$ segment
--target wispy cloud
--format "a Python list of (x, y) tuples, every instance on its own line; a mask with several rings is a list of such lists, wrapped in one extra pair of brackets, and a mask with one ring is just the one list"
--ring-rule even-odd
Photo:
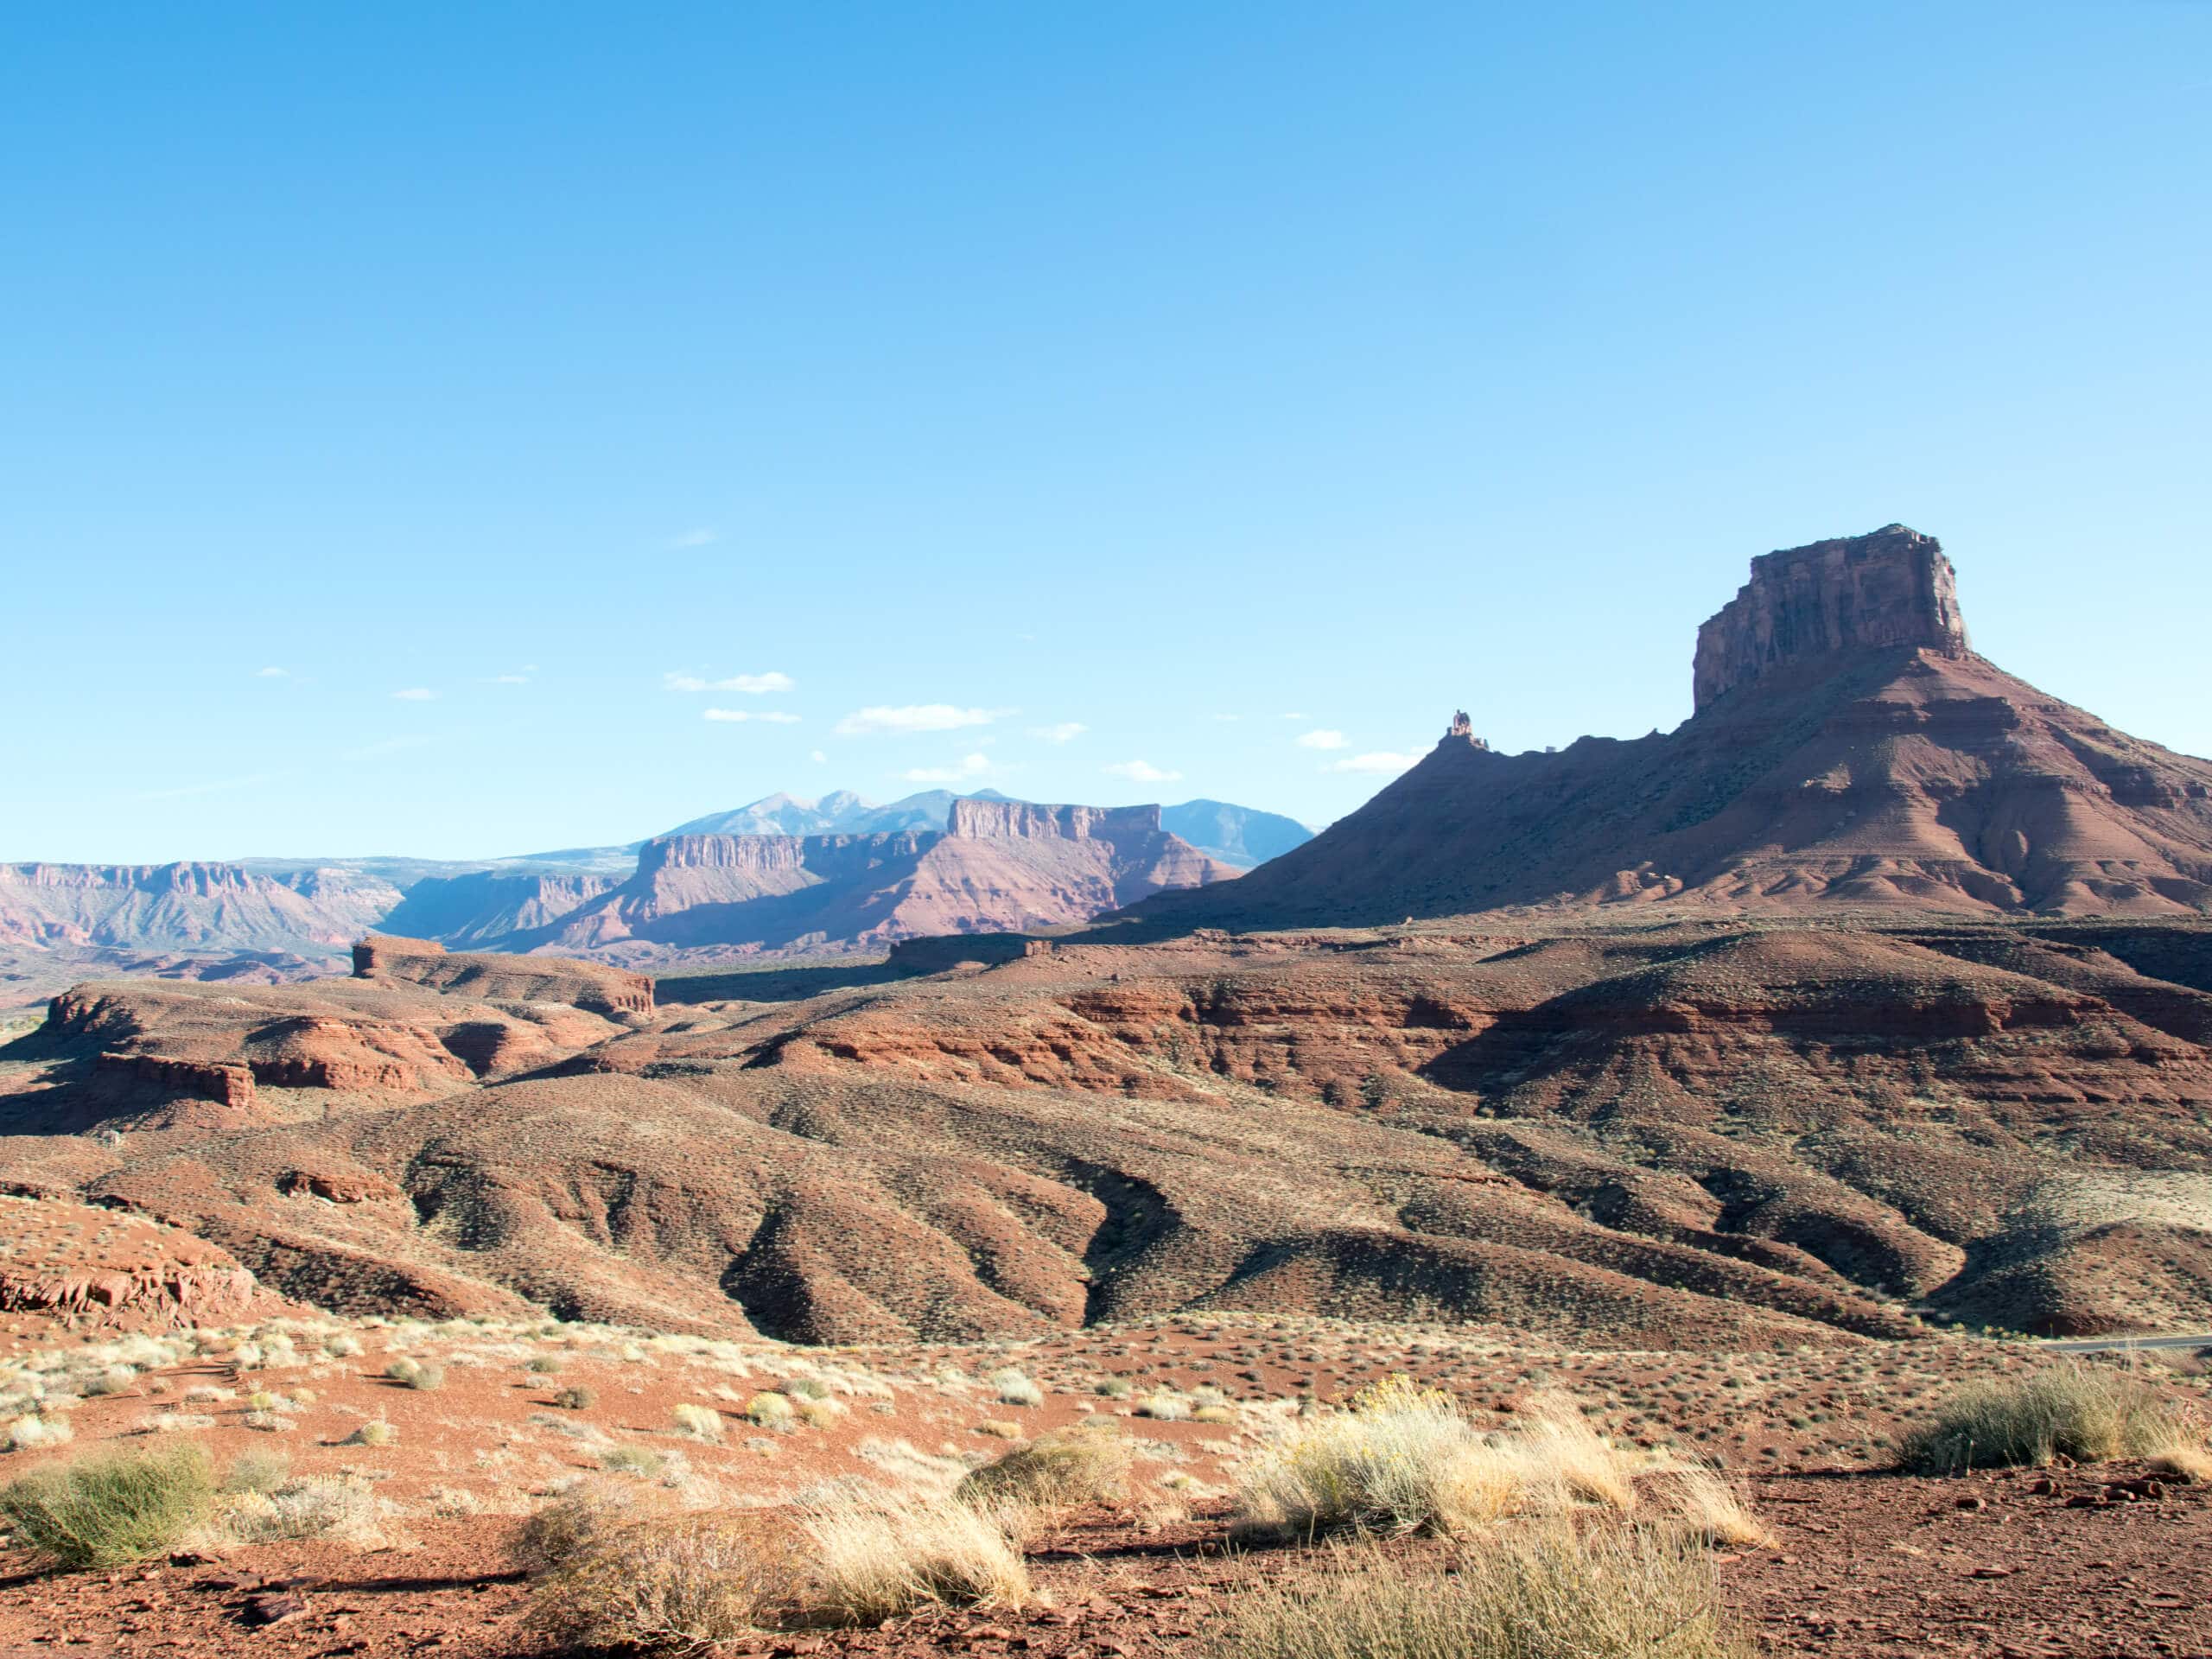
[(685, 531), (671, 537), (667, 544), (672, 550), (691, 550), (712, 544), (720, 539), (719, 531), (709, 527), (696, 527)]
[(530, 683), (529, 673), (505, 673), (486, 677), (480, 683), (496, 684), (518, 685)]
[(816, 764), (827, 764), (830, 757), (821, 749), (816, 749), (810, 752), (810, 760)]
[(1234, 713), (1216, 713), (1210, 717), (1217, 722), (1231, 723), (1240, 721), (1243, 715)]
[(966, 755), (956, 766), (942, 767), (924, 767), (909, 769), (899, 774), (906, 780), (917, 783), (950, 784), (972, 780), (996, 770), (986, 754), (977, 753)]
[(1318, 728), (1301, 734), (1294, 740), (1296, 746), (1311, 749), (1328, 751), (1338, 750), (1348, 747), (1348, 740), (1342, 732), (1326, 728)]
[(1081, 722), (1065, 721), (1045, 727), (1029, 728), (1029, 735), (1057, 744), (1064, 744), (1084, 734), (1090, 728)]
[(411, 702), (426, 702), (436, 699), (437, 692), (427, 688), (416, 687), (396, 690), (391, 694), (393, 699)]
[(1344, 758), (1329, 764), (1324, 770), (1341, 773), (1396, 774), (1409, 769), (1424, 757), (1419, 753), (1400, 753), (1386, 752), (1370, 752)]
[(1300, 711), (1290, 711), (1281, 714), (1281, 718), (1286, 721), (1299, 721), (1311, 718), (1308, 715)]
[(834, 729), (840, 735), (929, 733), (982, 726), (1019, 711), (1008, 709), (963, 708), (944, 703), (916, 705), (863, 707), (842, 718)]
[(748, 710), (710, 707), (702, 710), (702, 717), (709, 721), (725, 722), (739, 722), (752, 721), (781, 724), (799, 723), (801, 717), (795, 714), (777, 710)]
[(739, 674), (719, 679), (710, 679), (687, 672), (670, 672), (664, 675), (664, 690), (679, 692), (734, 691), (751, 695), (763, 695), (795, 690), (796, 681), (785, 673), (772, 671), (756, 674)]
[(1179, 771), (1163, 770), (1141, 759), (1108, 765), (1101, 769), (1106, 773), (1141, 783), (1157, 783), (1179, 780), (1184, 775)]
[(269, 678), (286, 678), (290, 677), (289, 671), (279, 666), (268, 666), (257, 671), (256, 677)]

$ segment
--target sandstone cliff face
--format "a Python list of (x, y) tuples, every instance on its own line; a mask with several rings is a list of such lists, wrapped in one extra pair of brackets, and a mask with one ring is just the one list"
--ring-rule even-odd
[(1156, 804), (1116, 808), (963, 798), (950, 804), (947, 835), (963, 838), (992, 839), (1137, 841), (1163, 834), (1160, 807)]
[(283, 880), (222, 863), (183, 862), (160, 866), (0, 864), (0, 941), (37, 946), (101, 946), (144, 950), (296, 950), (304, 955), (327, 957), (399, 900), (399, 892), (388, 884), (339, 872), (308, 871)]
[(1969, 650), (1951, 565), (1936, 539), (1894, 524), (1866, 536), (1828, 540), (1753, 558), (1751, 581), (1699, 632), (1694, 672), (1694, 707), (1698, 709), (1777, 666), (1848, 651), (1915, 645), (1955, 657)]
[(645, 843), (636, 875), (543, 931), (501, 941), (507, 948), (594, 951), (613, 960), (654, 964), (678, 952), (700, 960), (873, 950), (911, 938), (1008, 931), (1080, 922), (1166, 888), (1200, 886), (1239, 874), (1161, 830), (1157, 806), (1113, 808), (957, 798), (950, 804), (947, 832), (916, 829), (874, 835), (783, 836), (677, 834)]
[(448, 877), (429, 877), (410, 885), (402, 903), (378, 921), (380, 929), (394, 936), (435, 938), (450, 947), (464, 948), (551, 925), (619, 883), (619, 876), (600, 874), (547, 874), (479, 871)]

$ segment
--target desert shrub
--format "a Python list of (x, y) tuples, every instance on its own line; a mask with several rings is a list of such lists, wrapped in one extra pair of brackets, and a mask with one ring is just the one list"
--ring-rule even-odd
[(527, 1363), (525, 1369), (529, 1373), (537, 1375), (549, 1375), (557, 1373), (563, 1369), (563, 1363), (559, 1357), (553, 1356), (538, 1356), (532, 1358)]
[(36, 1450), (68, 1442), (73, 1438), (73, 1428), (64, 1418), (43, 1417), (34, 1414), (16, 1418), (3, 1433), (6, 1450), (13, 1451)]
[(88, 1397), (128, 1393), (137, 1381), (138, 1374), (134, 1368), (125, 1365), (117, 1365), (105, 1368), (81, 1380), (79, 1386), (83, 1395)]
[(671, 1647), (696, 1651), (741, 1638), (758, 1627), (759, 1609), (783, 1585), (788, 1572), (759, 1533), (727, 1516), (687, 1516), (641, 1522), (595, 1536), (539, 1581), (533, 1594), (526, 1622), (562, 1647)]
[(442, 1389), (446, 1380), (446, 1372), (442, 1366), (431, 1363), (423, 1363), (415, 1367), (411, 1374), (404, 1380), (406, 1387), (419, 1391), (433, 1391)]
[(833, 1425), (844, 1414), (845, 1407), (840, 1401), (831, 1397), (803, 1397), (795, 1402), (794, 1408), (799, 1419), (810, 1427), (826, 1428)]
[(617, 1445), (601, 1453), (601, 1466), (609, 1471), (648, 1479), (659, 1476), (667, 1465), (667, 1459), (662, 1453), (647, 1446), (637, 1445)]
[(757, 1394), (747, 1405), (744, 1414), (747, 1420), (757, 1427), (782, 1429), (792, 1427), (798, 1412), (791, 1399), (784, 1394), (772, 1391)]
[(1580, 1535), (1562, 1522), (1508, 1529), (1495, 1541), (1449, 1561), (1409, 1560), (1363, 1547), (1285, 1580), (1266, 1582), (1239, 1594), (1207, 1645), (1209, 1659), (1751, 1659), (1756, 1650), (1721, 1611), (1709, 1563), (1689, 1541), (1635, 1527), (1602, 1528)]
[(596, 1404), (597, 1397), (594, 1390), (586, 1385), (571, 1385), (559, 1389), (553, 1397), (554, 1404), (564, 1409), (582, 1411), (589, 1409)]
[(720, 1414), (711, 1408), (690, 1402), (682, 1402), (671, 1408), (671, 1417), (677, 1431), (691, 1438), (705, 1441), (720, 1441), (723, 1432), (723, 1423)]
[(1189, 1402), (1179, 1395), (1167, 1391), (1160, 1391), (1145, 1396), (1135, 1407), (1136, 1414), (1161, 1421), (1178, 1421), (1188, 1419), (1191, 1410)]
[(1095, 1393), (1104, 1398), (1119, 1399), (1129, 1397), (1133, 1391), (1132, 1385), (1124, 1378), (1118, 1376), (1106, 1376), (1095, 1384)]
[(2189, 1439), (2180, 1417), (2148, 1385), (2127, 1373), (2075, 1365), (2042, 1372), (2022, 1382), (1980, 1383), (1961, 1389), (1944, 1402), (1933, 1421), (1909, 1433), (1901, 1445), (1899, 1461), (1904, 1467), (1926, 1472), (1954, 1472), (1972, 1468), (2043, 1465), (2061, 1455), (2083, 1463), (2102, 1461), (2123, 1455), (2152, 1456)]
[(1114, 1432), (1075, 1431), (1049, 1433), (966, 1474), (955, 1490), (955, 1499), (977, 1506), (1009, 1500), (1044, 1509), (1092, 1503), (1119, 1503), (1126, 1497), (1132, 1452), (1126, 1438)]
[(510, 1541), (510, 1554), (517, 1568), (538, 1575), (564, 1565), (591, 1543), (626, 1527), (668, 1516), (674, 1501), (664, 1490), (633, 1480), (601, 1477), (583, 1479), (524, 1518)]
[(385, 1369), (384, 1376), (388, 1380), (411, 1386), (415, 1377), (423, 1369), (421, 1362), (410, 1357), (402, 1357), (391, 1361)]
[(988, 1381), (1001, 1402), (1026, 1407), (1042, 1405), (1045, 1396), (1042, 1389), (1018, 1369), (1009, 1367), (993, 1373)]
[(818, 1400), (828, 1398), (831, 1392), (829, 1383), (818, 1377), (799, 1376), (786, 1383), (785, 1392), (796, 1398)]
[(223, 1491), (231, 1493), (270, 1493), (281, 1487), (289, 1477), (289, 1458), (281, 1452), (254, 1449), (241, 1452), (232, 1459), (223, 1483)]
[(346, 1357), (360, 1353), (363, 1346), (359, 1340), (351, 1335), (340, 1332), (327, 1337), (322, 1343), (323, 1352), (333, 1357)]
[(1627, 1510), (1637, 1502), (1633, 1461), (1592, 1431), (1572, 1402), (1556, 1397), (1533, 1402), (1510, 1432), (1478, 1434), (1448, 1394), (1396, 1376), (1360, 1391), (1347, 1408), (1302, 1419), (1292, 1431), (1246, 1461), (1238, 1476), (1238, 1529), (1247, 1533), (1306, 1535), (1343, 1529), (1460, 1532), (1510, 1512), (1556, 1513), (1580, 1502)]
[(386, 1421), (374, 1420), (362, 1424), (339, 1443), (344, 1445), (383, 1447), (397, 1444), (398, 1437), (397, 1429)]
[(844, 1493), (803, 1510), (799, 1517), (810, 1570), (804, 1599), (815, 1616), (845, 1624), (876, 1624), (927, 1603), (1022, 1606), (1033, 1598), (1026, 1563), (1010, 1533), (1021, 1518), (1017, 1505), (991, 1508), (874, 1491)]
[(23, 1544), (71, 1567), (110, 1567), (134, 1560), (166, 1550), (207, 1516), (215, 1491), (213, 1467), (204, 1451), (188, 1443), (171, 1443), (155, 1450), (102, 1456), (36, 1470), (0, 1490), (0, 1516)]
[(241, 1544), (332, 1537), (362, 1545), (381, 1541), (385, 1506), (365, 1483), (338, 1477), (315, 1476), (283, 1483), (272, 1491), (241, 1491), (225, 1504), (219, 1526), (223, 1536)]

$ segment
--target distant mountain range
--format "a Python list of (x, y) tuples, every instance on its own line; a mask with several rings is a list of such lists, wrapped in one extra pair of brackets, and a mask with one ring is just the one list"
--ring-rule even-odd
[(968, 796), (933, 790), (879, 806), (846, 791), (810, 801), (780, 793), (621, 846), (565, 849), (485, 861), (438, 861), (398, 856), (325, 860), (255, 859), (149, 866), (0, 864), (0, 1007), (26, 1005), (83, 977), (118, 973), (268, 982), (326, 970), (372, 928), (480, 950), (559, 949), (650, 963), (874, 948), (901, 938), (1078, 922), (1162, 889), (1222, 881), (1311, 836), (1287, 817), (1206, 799), (1162, 809), (1038, 808), (988, 790)]

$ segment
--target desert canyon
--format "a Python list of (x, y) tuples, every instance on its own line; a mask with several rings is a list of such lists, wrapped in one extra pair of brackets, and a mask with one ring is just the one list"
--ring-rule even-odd
[[(938, 1498), (998, 1452), (1128, 1416), (1154, 1507), (1099, 1501), (1036, 1524), (1028, 1599), (918, 1595), (896, 1618), (767, 1627), (736, 1651), (1013, 1650), (1073, 1659), (1185, 1650), (1285, 1558), (1230, 1546), (1270, 1444), (1402, 1372), (1510, 1440), (1561, 1385), (1653, 1482), (1669, 1446), (1694, 1449), (1768, 1516), (1722, 1552), (1722, 1599), (1772, 1652), (2183, 1653), (2212, 1651), (2203, 1362), (2178, 1349), (2145, 1383), (2196, 1427), (2196, 1460), (1897, 1472), (1898, 1448), (1951, 1385), (2027, 1376), (2045, 1339), (2201, 1332), (2212, 1325), (2212, 765), (2116, 730), (1977, 655), (1941, 544), (1895, 526), (1764, 555), (1695, 640), (1693, 715), (1673, 732), (1508, 755), (1459, 714), (1417, 765), (1316, 836), (1215, 803), (1105, 809), (969, 796), (893, 810), (777, 798), (607, 853), (467, 870), (9, 866), (0, 896), (21, 986), (88, 963), (0, 1053), (0, 1192), (14, 1236), (0, 1290), (18, 1356), (81, 1338), (159, 1354), (75, 1411), (80, 1440), (149, 1435), (203, 1387), (232, 1400), (286, 1351), (315, 1382), (293, 1449), (334, 1481), (379, 1456), (427, 1567), (404, 1606), (326, 1541), (179, 1554), (86, 1594), (114, 1630), (198, 1649), (244, 1623), (289, 1652), (531, 1651), (529, 1584), (486, 1553), (482, 1517), (548, 1503), (688, 1406), (712, 1421), (683, 1443), (694, 1475), (762, 1514), (905, 1456)], [(0, 1591), (0, 1627), (47, 1642), (55, 1622), (16, 1579)], [(597, 1427), (547, 1391), (588, 1377), (619, 1402)], [(232, 1454), (258, 1443), (240, 1408), (211, 1404), (203, 1428)], [(414, 1449), (354, 1452), (332, 1402)], [(369, 1364), (452, 1373), (442, 1395)]]

